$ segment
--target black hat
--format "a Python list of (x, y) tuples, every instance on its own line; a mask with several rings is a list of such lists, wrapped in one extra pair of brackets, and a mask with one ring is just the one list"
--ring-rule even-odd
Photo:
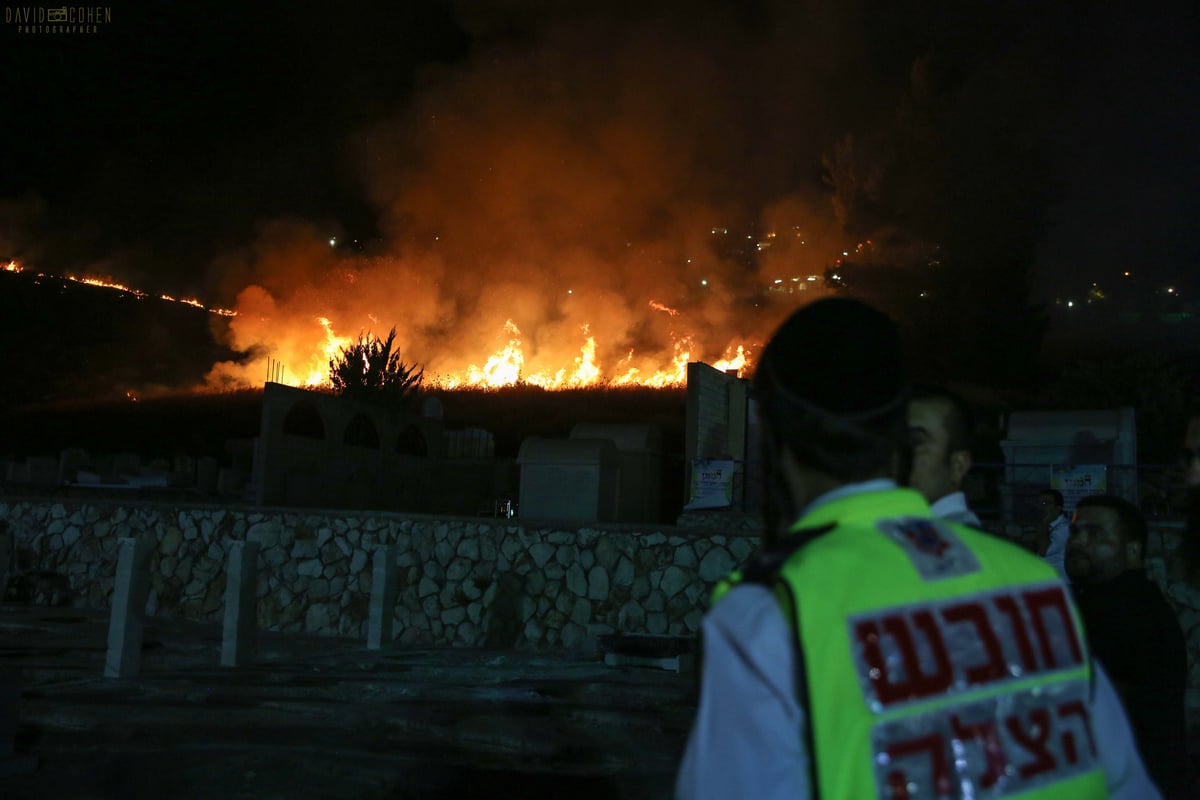
[(907, 391), (899, 334), (893, 321), (883, 313), (859, 301), (847, 298), (827, 298), (798, 309), (778, 329), (768, 343), (760, 360), (755, 378), (756, 387), (802, 407), (815, 408), (837, 417), (866, 419), (896, 410), (905, 402)]

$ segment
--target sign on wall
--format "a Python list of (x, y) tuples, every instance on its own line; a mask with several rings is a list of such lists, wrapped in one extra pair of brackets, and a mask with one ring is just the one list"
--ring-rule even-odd
[(1052, 466), (1051, 488), (1058, 490), (1063, 496), (1064, 504), (1064, 512), (1068, 517), (1073, 514), (1076, 504), (1081, 498), (1091, 495), (1107, 493), (1107, 465), (1056, 465)]
[(736, 464), (735, 460), (695, 459), (692, 464), (691, 482), (688, 502), (685, 506), (685, 510), (691, 510), (728, 507), (732, 505), (733, 493), (733, 481)]

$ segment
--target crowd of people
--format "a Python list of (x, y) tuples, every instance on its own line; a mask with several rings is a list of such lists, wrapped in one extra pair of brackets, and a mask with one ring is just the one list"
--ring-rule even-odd
[[(1194, 798), (1187, 748), (1187, 652), (1178, 616), (1145, 569), (1147, 523), (1137, 506), (1113, 494), (1087, 497), (1065, 509), (1063, 494), (1048, 487), (1037, 496), (1038, 534), (1028, 548), (983, 531), (962, 490), (971, 465), (972, 423), (970, 406), (946, 388), (908, 385), (897, 328), (884, 314), (855, 300), (838, 297), (797, 310), (775, 333), (760, 358), (753, 386), (764, 431), (764, 538), (758, 553), (717, 587), (701, 633), (700, 703), (675, 787), (680, 798), (946, 798), (951, 797)], [(1180, 559), (1185, 574), (1200, 577), (1200, 422), (1199, 415), (1188, 424), (1181, 457), (1192, 511)]]

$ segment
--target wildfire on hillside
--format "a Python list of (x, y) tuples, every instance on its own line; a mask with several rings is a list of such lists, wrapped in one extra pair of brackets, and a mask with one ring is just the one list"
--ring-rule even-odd
[[(697, 349), (693, 335), (670, 333), (671, 355), (667, 360), (641, 357), (631, 348), (609, 366), (597, 357), (597, 339), (589, 324), (582, 324), (575, 339), (535, 358), (528, 355), (519, 326), (510, 318), (505, 321), (495, 351), (456, 370), (447, 368), (429, 375), (429, 384), (442, 388), (500, 388), (524, 384), (552, 390), (601, 386), (642, 386), (660, 388), (684, 385), (687, 366)], [(329, 383), (329, 366), (353, 340), (352, 336), (339, 334), (329, 316), (316, 316), (310, 321), (300, 320), (288, 325), (275, 325), (284, 335), (273, 351), (293, 357), (290, 362), (267, 356), (240, 365), (245, 374), (262, 374), (263, 363), (282, 363), (286, 368), (270, 378), (296, 386), (321, 386)], [(39, 278), (48, 277), (130, 294), (140, 299), (152, 298), (189, 305), (224, 317), (238, 317), (238, 311), (204, 304), (199, 299), (162, 293), (155, 295), (107, 277), (67, 275), (53, 276), (37, 273)], [(731, 344), (721, 358), (711, 362), (715, 368), (741, 375), (751, 366), (751, 348), (745, 344)], [(681, 312), (650, 299), (646, 306), (673, 319)], [(27, 269), (12, 259), (2, 269), (19, 274)], [(250, 378), (232, 383), (247, 386), (256, 384)], [(138, 398), (128, 393), (130, 401)], [(379, 320), (370, 315), (371, 323)]]
[[(102, 277), (98, 276), (54, 275), (39, 272), (36, 277), (62, 280), (99, 288), (124, 292), (140, 299), (151, 297), (150, 293), (117, 281), (110, 276)], [(234, 310), (206, 305), (196, 298), (180, 298), (164, 293), (157, 295), (159, 299), (189, 305), (216, 315), (231, 317), (238, 313)], [(15, 273), (23, 273), (27, 269), (13, 259), (3, 266), (4, 271)]]

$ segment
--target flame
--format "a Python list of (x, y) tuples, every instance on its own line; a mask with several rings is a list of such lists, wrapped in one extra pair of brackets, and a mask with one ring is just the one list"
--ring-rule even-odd
[[(446, 389), (461, 387), (498, 388), (524, 384), (553, 390), (603, 385), (663, 387), (683, 386), (686, 381), (686, 366), (697, 346), (690, 335), (672, 336), (672, 355), (669, 365), (652, 371), (633, 349), (608, 370), (598, 357), (598, 343), (589, 323), (582, 326), (578, 353), (567, 367), (529, 371), (520, 328), (511, 318), (503, 325), (502, 344), (479, 366), (473, 362), (464, 370), (436, 376), (429, 380), (432, 385)], [(320, 327), (319, 333), (306, 332), (313, 330), (283, 323), (281, 340), (270, 348), (273, 354), (287, 357), (270, 359), (280, 368), (278, 379), (291, 385), (320, 386), (329, 384), (329, 362), (336, 359), (352, 339), (338, 334), (330, 316), (313, 317)], [(140, 299), (152, 297), (149, 293), (106, 276), (68, 274), (54, 277), (89, 286), (128, 293)], [(743, 344), (731, 345), (713, 366), (722, 371), (736, 370), (740, 378), (750, 363), (749, 352)], [(182, 297), (163, 292), (153, 296), (164, 301), (186, 304), (221, 316), (238, 317), (239, 311), (206, 305), (195, 297)], [(650, 299), (647, 306), (674, 319), (680, 316), (680, 311)], [(245, 365), (245, 374), (261, 374), (266, 358)], [(6, 272), (20, 273), (26, 269), (14, 259), (2, 267)], [(238, 375), (236, 383), (249, 384), (249, 380)], [(378, 315), (367, 314), (372, 323), (378, 323)], [(137, 397), (131, 392), (126, 395), (131, 402), (137, 402)], [(220, 369), (214, 368), (213, 376), (220, 377)]]
[[(738, 377), (743, 377), (743, 373), (748, 364), (748, 355), (743, 345), (738, 345), (735, 353), (732, 358), (721, 359), (711, 364), (714, 368), (726, 372), (735, 371)], [(725, 356), (729, 355), (728, 349)]]
[(664, 388), (670, 386), (678, 386), (686, 384), (686, 368), (691, 356), (691, 351), (693, 344), (690, 337), (677, 338), (673, 343), (673, 352), (672, 365), (667, 369), (656, 372), (647, 379), (639, 382), (640, 384), (657, 388)]
[(468, 367), (466, 380), (455, 381), (455, 385), (462, 383), (490, 388), (496, 388), (515, 385), (520, 379), (524, 361), (519, 330), (510, 318), (505, 322), (504, 329), (510, 338), (507, 344), (489, 358), (482, 369), (473, 364)]
[[(625, 357), (618, 360), (612, 373), (607, 373), (597, 358), (597, 343), (588, 325), (582, 327), (583, 341), (571, 372), (566, 368), (550, 371), (526, 372), (527, 364), (519, 327), (510, 319), (505, 321), (504, 332), (508, 339), (485, 362), (482, 367), (472, 363), (464, 372), (439, 375), (431, 379), (430, 384), (447, 390), (467, 386), (482, 388), (498, 388), (523, 384), (554, 390), (604, 385), (617, 386), (643, 386), (662, 388), (681, 386), (686, 383), (687, 366), (696, 345), (690, 336), (673, 337), (673, 353), (669, 366), (652, 372), (647, 372), (634, 365), (636, 353), (631, 349)], [(743, 344), (727, 348), (726, 358), (715, 362), (714, 367), (723, 370), (737, 370), (739, 377), (750, 362), (749, 352)]]
[[(144, 299), (152, 296), (147, 292), (116, 281), (110, 276), (99, 277), (86, 275), (82, 277), (70, 274), (62, 275), (47, 275), (43, 273), (38, 273), (38, 277), (49, 277), (95, 287), (128, 293), (140, 299)], [(238, 311), (214, 306), (208, 306), (198, 299), (194, 298), (178, 298), (168, 293), (160, 293), (156, 296), (161, 300), (186, 304), (214, 314), (229, 317), (235, 317)], [(15, 260), (11, 260), (2, 267), (3, 271), (18, 273), (24, 272), (25, 268)]]
[(308, 376), (304, 381), (305, 386), (319, 386), (329, 384), (329, 362), (337, 359), (343, 349), (352, 342), (350, 338), (336, 335), (333, 331), (332, 323), (327, 317), (319, 317), (315, 319), (321, 326), (324, 333), (324, 341), (321, 346), (321, 355), (317, 357), (318, 363), (309, 367)]
[(668, 315), (673, 317), (677, 316), (679, 312), (653, 300), (650, 300), (648, 304), (650, 308), (667, 313)]

